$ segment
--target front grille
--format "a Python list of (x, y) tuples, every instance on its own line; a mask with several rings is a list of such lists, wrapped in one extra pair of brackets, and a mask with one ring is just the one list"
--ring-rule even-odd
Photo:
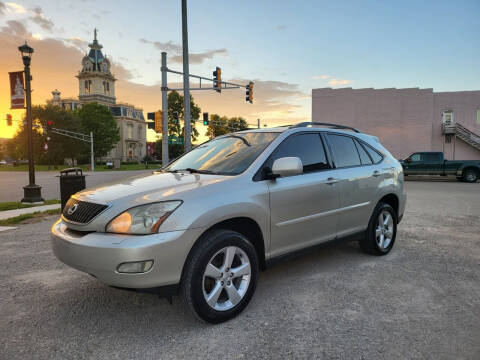
[[(80, 223), (84, 224), (89, 222), (93, 219), (108, 207), (107, 205), (98, 204), (81, 201), (71, 198), (70, 198), (64, 208), (63, 213), (64, 218), (73, 222)], [(73, 212), (71, 211), (75, 208)]]

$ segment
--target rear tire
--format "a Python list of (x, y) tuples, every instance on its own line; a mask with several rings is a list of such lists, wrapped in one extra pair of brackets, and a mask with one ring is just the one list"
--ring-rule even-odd
[(395, 210), (388, 204), (381, 202), (376, 206), (370, 219), (368, 227), (364, 238), (360, 239), (360, 246), (364, 252), (374, 255), (380, 256), (381, 255), (386, 255), (392, 248), (394, 244), (396, 236), (398, 219)]
[(229, 230), (212, 230), (203, 235), (193, 249), (186, 264), (181, 284), (181, 293), (184, 301), (195, 316), (204, 321), (212, 323), (220, 323), (228, 320), (238, 315), (249, 303), (256, 287), (259, 270), (258, 256), (254, 247), (245, 236), (237, 232)]
[(478, 172), (474, 169), (465, 169), (463, 173), (463, 181), (470, 183), (474, 183), (477, 182), (478, 178)]

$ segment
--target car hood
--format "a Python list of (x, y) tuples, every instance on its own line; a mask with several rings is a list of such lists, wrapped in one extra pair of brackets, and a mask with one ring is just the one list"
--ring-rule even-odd
[(110, 204), (124, 201), (130, 199), (139, 204), (172, 199), (181, 199), (185, 192), (190, 192), (209, 185), (227, 180), (232, 178), (231, 176), (200, 174), (180, 173), (163, 173), (153, 173), (153, 175), (129, 178), (120, 182), (105, 184), (99, 187), (94, 188), (82, 191), (74, 195), (76, 199), (95, 203)]

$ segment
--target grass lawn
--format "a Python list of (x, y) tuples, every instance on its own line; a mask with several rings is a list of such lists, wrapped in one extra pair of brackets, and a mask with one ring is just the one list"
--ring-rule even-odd
[(43, 204), (24, 204), (20, 202), (0, 202), (0, 211), (4, 211), (17, 209), (34, 207), (38, 206), (56, 204), (60, 204), (60, 200), (56, 199), (51, 199), (53, 200), (45, 200)]
[[(95, 171), (112, 171), (135, 170), (145, 170), (145, 164), (131, 163), (133, 164), (122, 164), (120, 169), (111, 169), (107, 168), (104, 164), (95, 166)], [(17, 166), (7, 165), (0, 165), (0, 171), (28, 171), (28, 164), (21, 164)], [(35, 171), (47, 171), (58, 172), (66, 168), (70, 168), (72, 166), (61, 165), (57, 166), (57, 169), (54, 169), (52, 165), (49, 170), (48, 165), (35, 165)], [(149, 164), (147, 169), (158, 169), (162, 166), (159, 164)], [(78, 165), (84, 172), (89, 170), (89, 165)]]
[(20, 215), (18, 216), (3, 220), (0, 220), (0, 226), (9, 226), (23, 223), (31, 219), (39, 218), (39, 220), (43, 219), (46, 216), (60, 214), (62, 210), (58, 209), (52, 209), (54, 210), (49, 210), (41, 212), (38, 212)]

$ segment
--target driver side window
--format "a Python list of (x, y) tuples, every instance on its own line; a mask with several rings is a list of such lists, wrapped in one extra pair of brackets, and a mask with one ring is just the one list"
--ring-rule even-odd
[(306, 134), (294, 135), (289, 137), (282, 142), (267, 161), (265, 166), (271, 169), (273, 162), (277, 159), (285, 157), (299, 157), (303, 166), (303, 173), (306, 173), (329, 169), (329, 165), (325, 153), (324, 147), (319, 133), (308, 133)]

